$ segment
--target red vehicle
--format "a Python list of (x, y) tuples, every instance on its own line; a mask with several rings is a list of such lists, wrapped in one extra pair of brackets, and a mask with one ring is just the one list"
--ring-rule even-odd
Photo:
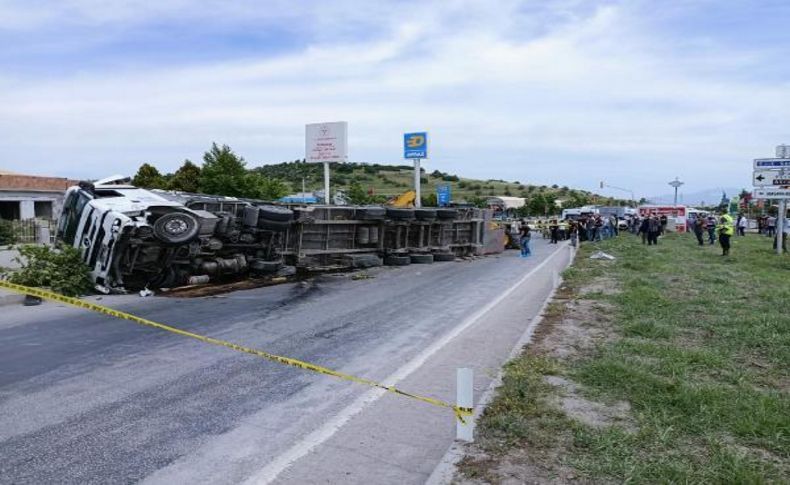
[[(679, 233), (683, 233), (687, 231), (687, 206), (653, 205), (644, 205), (638, 207), (638, 212), (640, 217), (656, 215), (660, 216), (665, 215), (669, 221), (674, 221), (674, 230)], [(670, 230), (672, 230), (672, 226), (670, 224)]]

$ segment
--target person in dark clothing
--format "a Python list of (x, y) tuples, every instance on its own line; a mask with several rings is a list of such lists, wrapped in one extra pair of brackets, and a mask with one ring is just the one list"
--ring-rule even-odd
[(596, 216), (593, 226), (593, 236), (592, 241), (601, 241), (602, 235), (602, 230), (603, 222), (601, 216)]
[(531, 232), (530, 228), (527, 223), (523, 222), (521, 226), (519, 231), (520, 237), (519, 243), (520, 243), (521, 252), (520, 257), (527, 257), (531, 255), (530, 243), (531, 237)]
[(658, 245), (658, 237), (661, 232), (661, 223), (658, 217), (654, 216), (649, 219), (648, 226), (648, 230), (647, 235), (648, 245)]
[(557, 244), (559, 239), (559, 225), (556, 219), (554, 219), (553, 221), (552, 219), (550, 226), (549, 226), (551, 238), (551, 243), (553, 244)]
[(667, 216), (664, 214), (662, 214), (659, 219), (660, 225), (660, 234), (662, 235), (665, 233), (668, 220)]
[(639, 229), (638, 233), (641, 234), (643, 244), (646, 244), (649, 226), (649, 217), (645, 216), (647, 217), (642, 218), (639, 228)]
[(714, 245), (716, 241), (716, 220), (713, 215), (709, 215), (706, 220), (706, 227), (708, 234), (708, 240), (710, 245)]
[(700, 246), (704, 246), (704, 239), (703, 239), (705, 227), (705, 221), (700, 216), (694, 220), (693, 230), (698, 242)]

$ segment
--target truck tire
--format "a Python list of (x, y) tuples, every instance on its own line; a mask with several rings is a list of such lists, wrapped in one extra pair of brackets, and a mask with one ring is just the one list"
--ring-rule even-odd
[(445, 220), (449, 220), (457, 218), (457, 211), (454, 209), (438, 208), (440, 209), (436, 209), (436, 214), (439, 219)]
[(284, 207), (269, 205), (265, 205), (263, 206), (258, 206), (259, 214), (259, 219), (265, 219), (271, 221), (277, 221), (288, 222), (293, 221), (294, 215), (292, 210)]
[(283, 221), (271, 220), (263, 218), (258, 218), (258, 227), (261, 229), (277, 232), (284, 232), (291, 226), (292, 222), (288, 221)]
[(386, 213), (387, 217), (394, 220), (413, 220), (415, 217), (414, 210), (405, 208), (387, 208)]
[(434, 253), (433, 256), (435, 262), (450, 262), (455, 261), (456, 257), (454, 253)]
[(435, 220), (437, 216), (437, 212), (436, 209), (426, 208), (413, 209), (415, 214), (417, 220)]
[(431, 254), (413, 254), (409, 256), (411, 263), (416, 264), (430, 264), (434, 262), (434, 256)]
[(364, 206), (356, 208), (355, 214), (355, 218), (361, 220), (379, 220), (384, 219), (387, 213), (386, 209), (384, 207), (376, 206)]
[(384, 263), (389, 266), (405, 266), (410, 264), (411, 260), (409, 256), (390, 255), (385, 258)]
[(283, 265), (282, 261), (268, 261), (260, 259), (254, 259), (249, 265), (251, 271), (257, 273), (274, 273), (281, 269)]
[(190, 214), (183, 212), (170, 212), (159, 217), (155, 222), (153, 226), (153, 230), (156, 237), (166, 243), (173, 244), (181, 244), (186, 243), (194, 239), (198, 234), (200, 229), (200, 225), (196, 217)]

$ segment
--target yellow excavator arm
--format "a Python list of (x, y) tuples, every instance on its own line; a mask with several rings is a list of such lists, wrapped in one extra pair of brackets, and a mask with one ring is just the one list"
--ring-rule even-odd
[(416, 196), (416, 192), (413, 190), (409, 190), (397, 196), (393, 199), (388, 202), (388, 205), (401, 208), (406, 207), (410, 207), (414, 206)]

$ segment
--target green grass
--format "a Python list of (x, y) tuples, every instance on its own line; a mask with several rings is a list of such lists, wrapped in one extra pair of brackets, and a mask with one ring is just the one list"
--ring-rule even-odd
[[(509, 364), (503, 387), (481, 421), (482, 447), (492, 453), (502, 453), (515, 446), (527, 446), (537, 454), (561, 448), (561, 465), (572, 467), (588, 479), (632, 482), (689, 483), (786, 483), (790, 474), (790, 257), (772, 254), (769, 239), (753, 235), (735, 239), (730, 257), (721, 257), (717, 247), (698, 247), (690, 236), (667, 235), (657, 247), (647, 247), (628, 234), (617, 239), (582, 248), (573, 267), (565, 271), (565, 281), (575, 292), (599, 276), (615, 279), (621, 291), (613, 295), (594, 293), (583, 297), (606, 301), (613, 309), (606, 312), (613, 320), (613, 337), (585, 356), (545, 365), (535, 365), (539, 357), (525, 354)], [(543, 383), (542, 375), (562, 375), (581, 385), (587, 398), (602, 402), (627, 401), (636, 427), (627, 429), (620, 426), (591, 428), (566, 417), (545, 403), (557, 390)], [(614, 262), (591, 261), (587, 256), (598, 248), (618, 257)]]

